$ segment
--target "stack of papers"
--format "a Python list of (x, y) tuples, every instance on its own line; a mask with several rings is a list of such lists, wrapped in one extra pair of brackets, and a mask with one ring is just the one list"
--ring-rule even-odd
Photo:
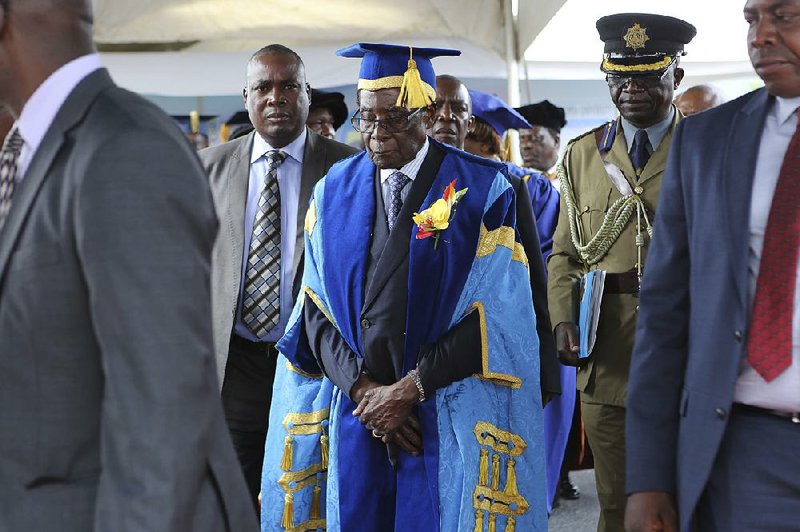
[(579, 358), (585, 358), (590, 355), (595, 344), (600, 312), (606, 272), (602, 270), (592, 270), (584, 276), (581, 282), (581, 286), (582, 294), (579, 309), (579, 321), (578, 325), (580, 338), (580, 345)]

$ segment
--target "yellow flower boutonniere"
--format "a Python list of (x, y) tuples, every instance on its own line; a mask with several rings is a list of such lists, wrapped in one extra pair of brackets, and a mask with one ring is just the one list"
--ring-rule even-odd
[(428, 208), (419, 213), (414, 213), (413, 220), (417, 225), (418, 231), (416, 237), (419, 240), (434, 236), (434, 249), (437, 249), (440, 233), (448, 228), (455, 214), (455, 206), (467, 192), (469, 188), (464, 188), (456, 192), (455, 187), (456, 180), (454, 179), (445, 189), (442, 198), (437, 200)]

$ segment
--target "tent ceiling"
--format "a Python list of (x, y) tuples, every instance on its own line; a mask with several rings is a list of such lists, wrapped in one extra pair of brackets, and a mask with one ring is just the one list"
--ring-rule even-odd
[[(185, 94), (197, 95), (230, 94), (233, 86), (239, 90), (244, 62), (253, 51), (268, 43), (279, 42), (296, 50), (305, 59), (312, 82), (320, 86), (342, 85), (354, 81), (355, 67), (345, 66), (356, 62), (335, 59), (333, 53), (336, 49), (358, 41), (405, 43), (415, 45), (455, 47), (465, 52), (461, 59), (437, 61), (437, 65), (444, 65), (450, 74), (467, 77), (506, 77), (504, 5), (507, 0), (123, 0), (94, 0), (95, 22), (95, 39), (116, 77), (125, 69), (123, 84), (137, 91), (174, 95)], [(519, 0), (519, 49), (525, 50), (565, 0)], [(229, 65), (221, 66), (219, 61), (236, 61), (236, 79), (220, 79), (231, 74)], [(182, 79), (177, 81), (163, 77), (166, 73)]]

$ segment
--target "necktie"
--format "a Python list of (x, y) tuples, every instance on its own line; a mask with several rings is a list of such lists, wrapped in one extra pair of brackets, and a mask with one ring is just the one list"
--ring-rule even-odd
[(389, 191), (389, 204), (387, 210), (387, 220), (390, 232), (392, 230), (402, 207), (402, 198), (401, 194), (403, 189), (410, 179), (405, 175), (399, 171), (395, 171), (388, 178), (390, 190)]
[(646, 130), (640, 129), (635, 133), (633, 145), (630, 152), (631, 160), (635, 169), (637, 177), (638, 178), (649, 160), (650, 154), (647, 148), (649, 140)]
[(280, 316), (280, 283), (281, 203), (277, 172), (278, 168), (286, 158), (286, 153), (276, 150), (267, 152), (267, 173), (260, 197), (254, 223), (247, 264), (242, 311), (243, 322), (255, 336), (260, 337), (272, 329), (278, 324)]
[(800, 233), (800, 127), (797, 127), (785, 154), (769, 213), (757, 281), (749, 335), (747, 360), (751, 367), (769, 383), (791, 365), (792, 351), (792, 324)]
[(0, 229), (2, 229), (7, 215), (10, 209), (12, 197), (15, 191), (17, 168), (18, 161), (24, 141), (17, 128), (14, 128), (5, 140), (0, 156)]

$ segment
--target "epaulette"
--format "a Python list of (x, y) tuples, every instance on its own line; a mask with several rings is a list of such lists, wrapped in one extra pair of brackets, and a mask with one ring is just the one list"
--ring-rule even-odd
[(590, 135), (594, 135), (598, 131), (603, 130), (608, 127), (611, 122), (605, 123), (601, 125), (589, 130), (569, 140), (565, 148), (566, 151), (571, 145), (576, 143), (585, 137)]
[(617, 121), (613, 120), (594, 130), (595, 138), (598, 149), (601, 153), (605, 153), (611, 150), (614, 142), (617, 130)]

